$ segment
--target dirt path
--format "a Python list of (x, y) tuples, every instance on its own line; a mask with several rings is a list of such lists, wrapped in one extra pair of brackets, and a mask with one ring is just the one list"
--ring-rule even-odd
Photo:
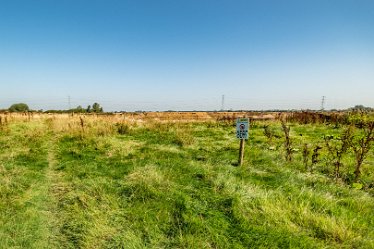
[(64, 176), (62, 172), (57, 169), (58, 165), (58, 160), (56, 159), (57, 151), (57, 139), (55, 136), (51, 136), (46, 143), (48, 152), (47, 154), (48, 166), (45, 171), (46, 183), (48, 187), (47, 192), (44, 194), (49, 197), (47, 203), (48, 211), (47, 215), (48, 219), (47, 225), (50, 232), (48, 239), (49, 248), (63, 248), (66, 241), (65, 237), (61, 233), (61, 227), (63, 224), (63, 213), (59, 208), (59, 204), (61, 200), (66, 193), (70, 191), (69, 184), (64, 180)]
[(50, 139), (47, 143), (47, 149), (48, 151), (47, 156), (48, 166), (45, 172), (46, 179), (45, 183), (47, 187), (45, 194), (49, 197), (48, 199), (47, 206), (48, 210), (47, 214), (48, 220), (47, 227), (50, 232), (50, 236), (48, 238), (48, 244), (52, 247), (58, 247), (57, 240), (59, 232), (59, 227), (58, 202), (58, 191), (60, 183), (61, 175), (54, 170), (57, 164), (55, 157), (55, 145), (54, 147), (55, 142)]
[[(44, 163), (44, 168), (38, 170), (32, 168), (34, 162), (31, 161), (30, 168), (23, 171), (25, 184), (29, 181), (33, 183), (18, 197), (14, 197), (18, 204), (12, 207), (14, 215), (21, 219), (13, 226), (18, 229), (18, 235), (13, 242), (9, 242), (9, 246), (17, 246), (32, 248), (63, 248), (60, 234), (61, 220), (61, 215), (58, 209), (59, 198), (63, 193), (65, 187), (62, 174), (56, 170), (57, 163), (56, 156), (56, 140), (47, 134), (39, 137), (41, 143), (41, 147), (37, 151), (41, 156), (37, 163)], [(17, 224), (21, 224), (22, 227), (17, 227)], [(1, 241), (0, 248), (2, 248)]]
[(38, 223), (38, 227), (35, 228), (40, 236), (34, 239), (33, 248), (64, 248), (65, 240), (60, 231), (61, 227), (63, 224), (63, 215), (59, 209), (59, 203), (64, 194), (68, 191), (68, 184), (64, 181), (62, 173), (57, 170), (58, 162), (56, 158), (57, 145), (56, 147), (57, 140), (55, 137), (46, 135), (44, 144), (43, 146), (46, 153), (47, 164), (46, 168), (42, 171), (43, 177), (38, 181), (28, 190), (30, 201), (34, 204), (31, 212), (36, 216), (39, 221)]

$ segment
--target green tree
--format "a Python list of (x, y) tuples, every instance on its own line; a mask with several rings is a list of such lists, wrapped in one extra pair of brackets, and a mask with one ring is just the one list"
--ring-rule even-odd
[(363, 105), (354, 105), (356, 106), (350, 108), (348, 109), (352, 111), (365, 112), (369, 112), (374, 110), (374, 109), (370, 107), (366, 107)]
[(74, 109), (72, 110), (75, 112), (80, 113), (84, 113), (86, 110), (80, 105), (78, 106)]
[(103, 112), (103, 108), (99, 106), (101, 105), (95, 102), (92, 107), (92, 112), (98, 113), (102, 113)]
[(29, 108), (27, 104), (23, 103), (17, 103), (12, 105), (11, 105), (8, 110), (11, 112), (24, 112), (29, 111)]

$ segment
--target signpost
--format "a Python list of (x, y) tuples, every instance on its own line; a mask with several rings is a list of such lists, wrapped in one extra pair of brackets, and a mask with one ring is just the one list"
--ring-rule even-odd
[(236, 134), (238, 139), (240, 139), (239, 159), (239, 166), (241, 166), (243, 162), (244, 156), (244, 150), (245, 140), (249, 139), (248, 138), (249, 123), (249, 119), (247, 118), (238, 118), (236, 124)]

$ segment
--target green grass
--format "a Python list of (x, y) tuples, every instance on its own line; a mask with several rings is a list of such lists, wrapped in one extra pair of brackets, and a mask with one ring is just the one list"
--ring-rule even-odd
[[(44, 121), (15, 122), (0, 131), (0, 248), (374, 248), (374, 198), (370, 187), (373, 177), (373, 153), (366, 159), (362, 179), (365, 184), (364, 190), (357, 190), (344, 180), (337, 181), (329, 174), (334, 170), (325, 157), (327, 151), (322, 151), (321, 159), (313, 174), (304, 170), (300, 151), (295, 153), (293, 162), (285, 163), (282, 139), (267, 140), (263, 134), (262, 123), (252, 124), (250, 138), (245, 147), (245, 161), (243, 167), (237, 167), (239, 141), (235, 137), (235, 127), (229, 124), (217, 123), (160, 123), (129, 124), (118, 133), (118, 127), (112, 121), (88, 120), (83, 132), (78, 122), (72, 118), (66, 121), (71, 125), (62, 127), (58, 120), (49, 119)], [(291, 134), (295, 148), (302, 148), (302, 143), (318, 144), (324, 134), (340, 134), (342, 130), (323, 125), (292, 125)], [(353, 169), (351, 155), (347, 155), (342, 171), (349, 175)], [(275, 132), (282, 135), (279, 123), (268, 123)]]

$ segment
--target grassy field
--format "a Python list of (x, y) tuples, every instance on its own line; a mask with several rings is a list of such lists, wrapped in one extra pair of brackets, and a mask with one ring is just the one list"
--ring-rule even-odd
[[(332, 176), (334, 168), (328, 159), (326, 150), (322, 148), (319, 160), (309, 168), (305, 168), (301, 151), (304, 143), (323, 145), (321, 137), (327, 134), (338, 137), (344, 127), (337, 128), (332, 125), (301, 125), (291, 124), (291, 135), (294, 153), (292, 163), (285, 160), (281, 125), (277, 121), (253, 122), (245, 151), (245, 160), (242, 167), (237, 166), (239, 141), (235, 137), (235, 128), (231, 122), (135, 122), (96, 117), (75, 117), (63, 118), (46, 115), (37, 119), (10, 119), (0, 127), (0, 248), (374, 248), (374, 215), (373, 172), (374, 156), (372, 150), (364, 162), (361, 179), (362, 189), (352, 187), (354, 158), (350, 151), (343, 159), (342, 177), (337, 179)], [(270, 139), (264, 135), (263, 125), (268, 125), (275, 136)]]

